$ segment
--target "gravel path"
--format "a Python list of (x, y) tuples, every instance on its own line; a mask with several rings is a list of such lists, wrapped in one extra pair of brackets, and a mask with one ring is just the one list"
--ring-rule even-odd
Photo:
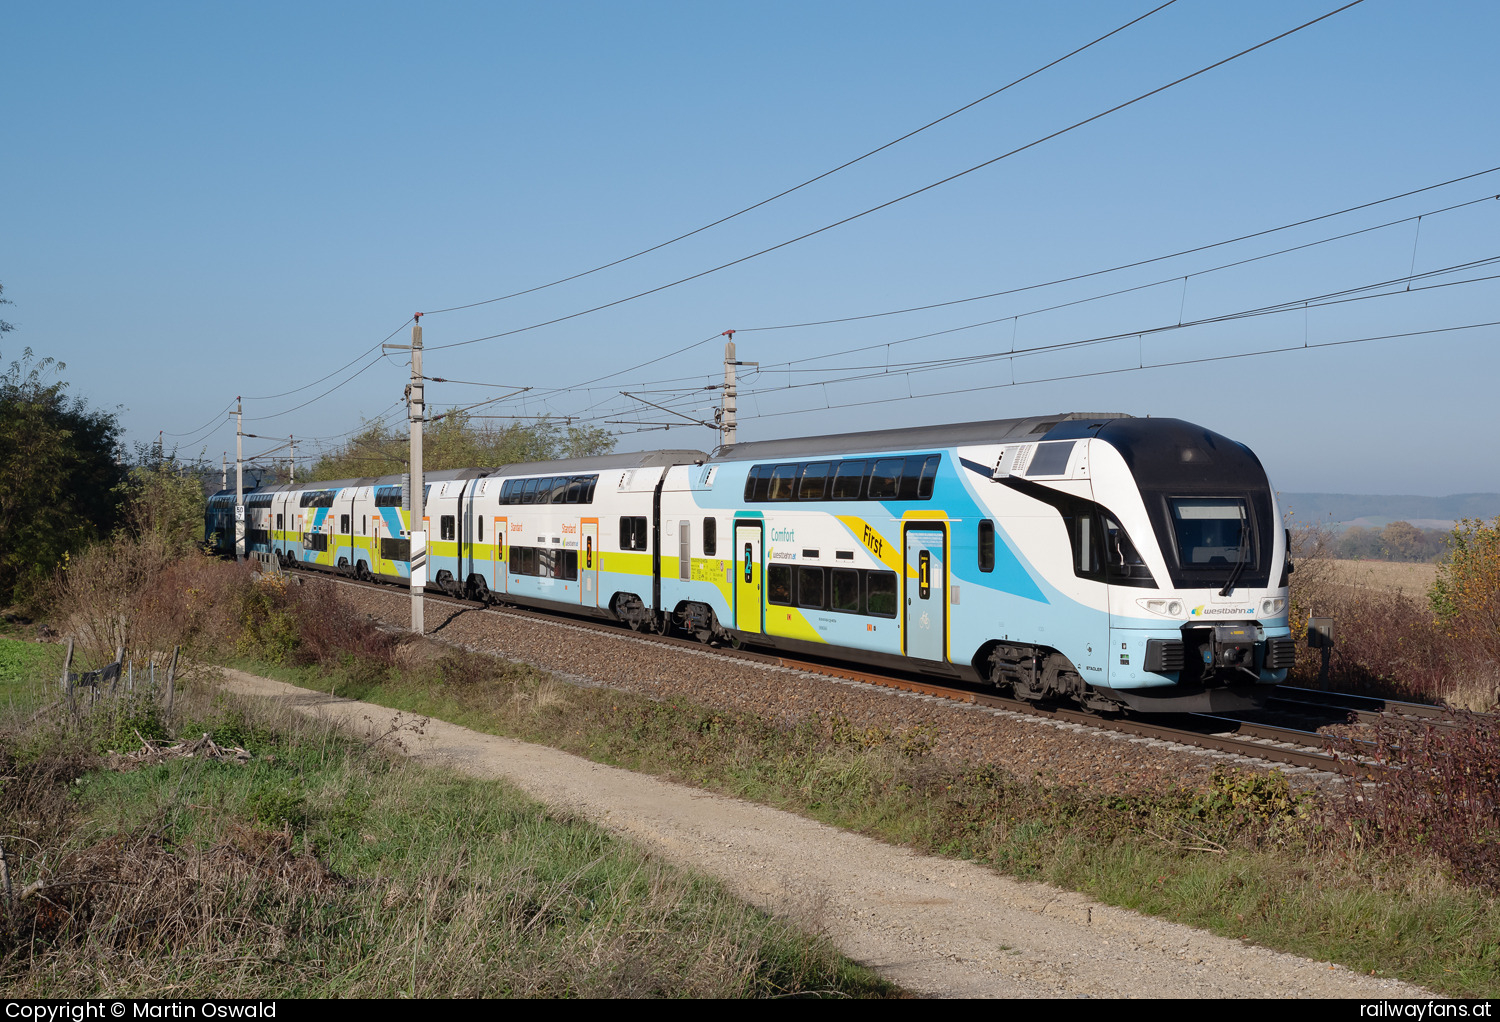
[[(671, 861), (714, 875), (741, 897), (764, 909), (825, 930), (843, 951), (913, 992), (931, 996), (998, 997), (1108, 996), (1401, 998), (1430, 996), (1422, 989), (1271, 951), (1090, 901), (1082, 896), (1037, 884), (1016, 882), (975, 864), (917, 854), (769, 808), (597, 764), (550, 748), (490, 736), (439, 721), (428, 721), (421, 736), (405, 739), (409, 755), (479, 777), (508, 780), (555, 809), (573, 812)], [(223, 686), (239, 694), (268, 696), (307, 715), (328, 719), (360, 734), (383, 733), (394, 711), (227, 670)]]
[[(574, 681), (601, 684), (655, 698), (680, 697), (713, 709), (755, 714), (792, 725), (814, 713), (842, 715), (858, 728), (877, 726), (895, 730), (923, 725), (936, 733), (935, 755), (954, 761), (999, 766), (1016, 776), (1123, 791), (1202, 783), (1216, 765), (1265, 770), (1278, 765), (1264, 761), (963, 703), (732, 659), (708, 650), (683, 649), (626, 632), (608, 633), (570, 623), (566, 618), (543, 622), (519, 615), (429, 602), (426, 609), (428, 632), (434, 638), (557, 672)], [(336, 586), (340, 597), (376, 619), (404, 627), (409, 623), (410, 599), (406, 593), (309, 578), (306, 585)], [(1293, 779), (1342, 783), (1333, 775), (1280, 766)]]

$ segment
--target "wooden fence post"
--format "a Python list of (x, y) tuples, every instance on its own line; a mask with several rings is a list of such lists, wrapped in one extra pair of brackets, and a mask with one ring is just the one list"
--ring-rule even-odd
[(175, 676), (180, 650), (180, 645), (174, 647), (172, 659), (168, 670), (167, 679), (166, 713), (169, 718), (172, 711), (175, 684)]
[(62, 671), (61, 684), (64, 698), (69, 708), (70, 713), (76, 717), (77, 712), (74, 689), (71, 679), (70, 670), (74, 652), (74, 640), (71, 636), (67, 642), (67, 650)]

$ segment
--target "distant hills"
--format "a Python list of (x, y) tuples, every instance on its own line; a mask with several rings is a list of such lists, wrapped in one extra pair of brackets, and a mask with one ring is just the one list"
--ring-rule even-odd
[(1294, 513), (1293, 522), (1300, 524), (1322, 524), (1337, 527), (1363, 526), (1377, 528), (1398, 520), (1406, 521), (1420, 528), (1450, 529), (1456, 521), (1465, 518), (1491, 519), (1500, 514), (1500, 493), (1474, 493), (1432, 497), (1408, 495), (1366, 495), (1323, 493), (1283, 493), (1278, 494), (1283, 510)]

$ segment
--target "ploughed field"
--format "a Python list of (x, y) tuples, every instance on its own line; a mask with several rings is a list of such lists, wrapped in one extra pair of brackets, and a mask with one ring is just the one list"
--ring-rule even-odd
[(1334, 580), (1340, 584), (1401, 593), (1425, 605), (1428, 590), (1437, 576), (1437, 565), (1433, 563), (1413, 563), (1367, 560), (1334, 560)]

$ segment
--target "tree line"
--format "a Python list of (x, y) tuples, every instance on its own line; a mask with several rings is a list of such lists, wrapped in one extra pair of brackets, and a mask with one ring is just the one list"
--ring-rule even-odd
[(1406, 521), (1395, 521), (1382, 528), (1374, 528), (1359, 526), (1351, 527), (1338, 536), (1334, 544), (1335, 556), (1344, 559), (1362, 560), (1367, 559), (1406, 562), (1427, 562), (1439, 560), (1448, 549), (1452, 535), (1451, 531), (1419, 528)]
[[(219, 467), (182, 459), (159, 443), (126, 447), (118, 414), (68, 395), (64, 362), (38, 357), (28, 348), (0, 374), (0, 609), (14, 605), (39, 608), (59, 571), (94, 543), (150, 536), (185, 554), (202, 540), (205, 497), (220, 486)], [(427, 470), (492, 466), (610, 453), (616, 441), (606, 430), (542, 420), (498, 426), (454, 410), (438, 417), (424, 433), (424, 465)], [(369, 424), (344, 444), (325, 453), (301, 478), (309, 481), (397, 474), (406, 471), (408, 429)], [(259, 472), (261, 484), (285, 480), (285, 473)], [(0, 319), (0, 337), (15, 327)], [(10, 304), (0, 287), (0, 305)]]

